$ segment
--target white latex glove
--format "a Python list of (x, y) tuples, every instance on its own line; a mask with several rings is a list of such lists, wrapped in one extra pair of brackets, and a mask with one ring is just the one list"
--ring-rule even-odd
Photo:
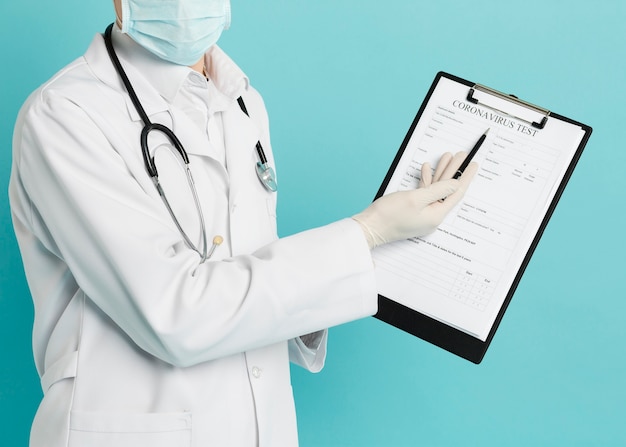
[(428, 163), (422, 164), (422, 173), (419, 188), (415, 190), (395, 192), (381, 197), (376, 200), (366, 209), (353, 217), (361, 226), (371, 248), (394, 241), (427, 235), (436, 229), (448, 213), (462, 198), (476, 172), (478, 167), (477, 163), (471, 163), (459, 179), (452, 179), (467, 154), (461, 151), (453, 157), (449, 152), (442, 156), (434, 173)]

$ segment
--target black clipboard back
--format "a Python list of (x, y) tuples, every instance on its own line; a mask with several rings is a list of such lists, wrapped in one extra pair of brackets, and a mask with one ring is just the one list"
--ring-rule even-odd
[[(546, 227), (591, 135), (593, 128), (522, 100), (512, 95), (508, 95), (482, 85), (474, 83), (445, 72), (438, 72), (405, 137), (377, 193), (375, 199), (383, 195), (408, 144), (440, 80), (446, 78), (468, 87), (466, 100), (511, 116), (518, 120), (523, 121), (535, 128), (543, 129), (548, 119), (556, 119), (580, 127), (585, 133), (575, 152), (560, 183), (536, 234), (518, 270), (488, 335), (484, 341), (456, 328), (446, 324), (379, 294), (379, 308), (375, 318), (387, 323), (458, 356), (476, 364), (481, 363), (490, 345), (517, 287)], [(525, 110), (524, 115), (505, 112), (498, 105), (503, 101), (512, 104), (514, 110)], [(488, 97), (491, 101), (486, 101)]]

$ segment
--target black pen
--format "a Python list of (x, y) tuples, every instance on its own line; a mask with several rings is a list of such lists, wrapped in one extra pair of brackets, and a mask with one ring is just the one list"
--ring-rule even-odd
[(481, 146), (485, 140), (488, 133), (490, 129), (487, 129), (484, 133), (478, 140), (461, 165), (458, 169), (456, 173), (454, 174), (453, 179), (458, 179), (462, 174), (476, 154)]

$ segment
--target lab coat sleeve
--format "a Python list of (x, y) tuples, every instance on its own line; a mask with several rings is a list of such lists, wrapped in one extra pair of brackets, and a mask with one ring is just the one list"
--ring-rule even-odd
[[(190, 250), (172, 249), (181, 245), (180, 236), (157, 195), (140, 184), (128, 163), (114, 148), (110, 140), (112, 133), (103, 132), (93, 118), (72, 101), (50, 89), (33, 97), (20, 115), (14, 138), (16, 176), (29, 202), (21, 205), (25, 212), (24, 227), (35, 233), (45, 248), (62, 259), (84, 293), (142, 349), (164, 361), (179, 366), (187, 366), (290, 339), (375, 313), (377, 298), (371, 257), (359, 225), (348, 219), (278, 240), (250, 254), (197, 265), (197, 254)], [(325, 344), (321, 350), (301, 350), (294, 360), (317, 370)]]

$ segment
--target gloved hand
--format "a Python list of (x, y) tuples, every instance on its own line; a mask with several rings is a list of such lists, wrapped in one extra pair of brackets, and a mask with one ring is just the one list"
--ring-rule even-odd
[(451, 179), (465, 158), (468, 153), (460, 152), (453, 156), (447, 152), (441, 158), (433, 175), (430, 164), (425, 162), (422, 166), (419, 188), (415, 190), (395, 192), (381, 197), (376, 200), (366, 209), (353, 217), (361, 226), (371, 248), (394, 241), (427, 235), (436, 229), (448, 213), (462, 198), (478, 168), (477, 163), (471, 163), (459, 179)]

